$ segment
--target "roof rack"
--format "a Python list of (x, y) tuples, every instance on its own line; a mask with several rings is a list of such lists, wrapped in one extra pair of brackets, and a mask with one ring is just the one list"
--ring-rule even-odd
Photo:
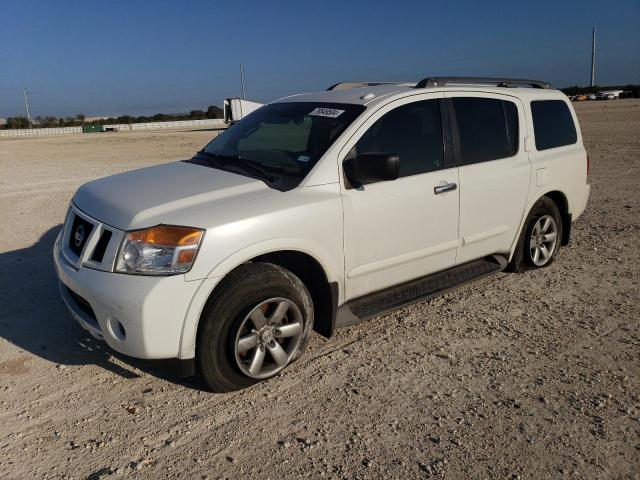
[(448, 85), (494, 85), (500, 87), (528, 86), (534, 88), (548, 89), (553, 88), (548, 82), (537, 80), (525, 79), (486, 77), (426, 77), (418, 82), (414, 88), (419, 88), (440, 87)]
[(403, 83), (401, 82), (341, 82), (333, 85), (328, 88), (327, 91), (334, 90), (342, 90), (372, 86), (387, 85), (398, 85)]

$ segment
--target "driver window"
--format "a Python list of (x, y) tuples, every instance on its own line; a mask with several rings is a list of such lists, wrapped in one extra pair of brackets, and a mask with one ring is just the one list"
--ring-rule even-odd
[(439, 100), (427, 100), (407, 104), (390, 111), (374, 123), (360, 139), (347, 156), (350, 157), (365, 153), (382, 153), (395, 154), (400, 157), (400, 177), (409, 176), (429, 172), (443, 168), (444, 158), (444, 150), (443, 135), (439, 104)]

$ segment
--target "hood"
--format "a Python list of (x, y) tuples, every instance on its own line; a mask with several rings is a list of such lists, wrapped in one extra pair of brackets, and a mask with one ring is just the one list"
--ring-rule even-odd
[(77, 207), (90, 216), (102, 222), (123, 230), (149, 227), (160, 223), (179, 224), (185, 213), (210, 202), (230, 200), (235, 197), (252, 197), (262, 192), (271, 190), (262, 181), (232, 173), (191, 163), (175, 162), (141, 169), (95, 180), (81, 186), (76, 193), (73, 200)]

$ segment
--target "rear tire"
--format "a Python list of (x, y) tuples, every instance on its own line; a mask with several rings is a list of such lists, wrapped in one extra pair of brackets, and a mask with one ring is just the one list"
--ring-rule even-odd
[(525, 268), (543, 268), (549, 266), (554, 260), (560, 246), (562, 237), (562, 218), (558, 208), (554, 201), (545, 196), (538, 200), (532, 208), (526, 220), (511, 261), (507, 269), (509, 271), (516, 272), (521, 271)]
[(230, 274), (216, 290), (205, 307), (198, 333), (196, 350), (197, 364), (201, 378), (212, 391), (225, 392), (241, 389), (276, 375), (300, 357), (306, 346), (313, 324), (313, 306), (310, 294), (301, 280), (292, 273), (274, 264), (264, 263), (249, 263), (240, 266)]

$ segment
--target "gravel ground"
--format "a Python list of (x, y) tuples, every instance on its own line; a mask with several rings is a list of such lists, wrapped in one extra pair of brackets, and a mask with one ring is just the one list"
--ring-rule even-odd
[(0, 477), (5, 478), (338, 478), (640, 478), (640, 304), (639, 300), (640, 168), (640, 103), (637, 99), (576, 104), (591, 162), (592, 195), (586, 213), (575, 223), (572, 241), (550, 268), (519, 274), (500, 274), (436, 298), (340, 331), (330, 342), (314, 334), (305, 357), (278, 377), (245, 391), (222, 395), (202, 392), (194, 378), (176, 383), (144, 362), (116, 357), (74, 324), (59, 298), (51, 257), (52, 244), (75, 188), (89, 179), (150, 164), (185, 158), (213, 137), (210, 131), (105, 134), (0, 141)]

